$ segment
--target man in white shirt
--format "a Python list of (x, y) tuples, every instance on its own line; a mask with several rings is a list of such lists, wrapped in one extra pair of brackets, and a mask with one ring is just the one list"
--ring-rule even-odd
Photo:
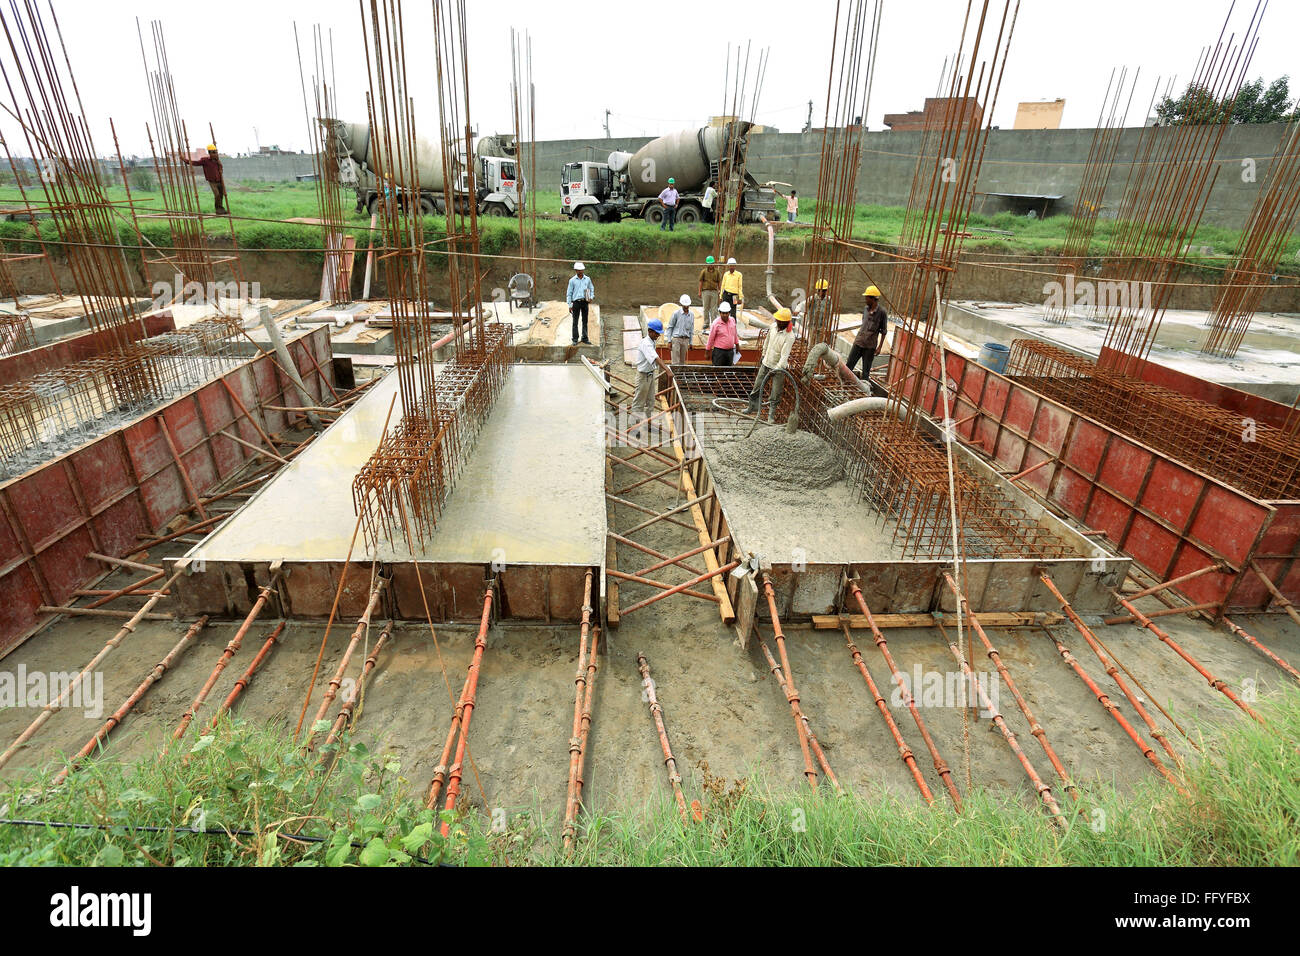
[(660, 225), (661, 230), (674, 231), (674, 227), (679, 199), (679, 194), (675, 187), (675, 179), (670, 177), (666, 188), (659, 194), (658, 199), (663, 208), (663, 218)]
[(659, 319), (650, 319), (647, 324), (648, 334), (642, 337), (637, 346), (637, 387), (632, 401), (631, 414), (638, 415), (643, 419), (648, 417), (653, 413), (655, 400), (658, 390), (658, 371), (661, 367), (671, 376), (671, 371), (659, 357), (655, 348), (655, 342), (663, 333), (663, 325)]
[(779, 373), (774, 381), (770, 400), (768, 421), (773, 421), (781, 396), (794, 339), (792, 328), (792, 315), (789, 309), (783, 308), (776, 312), (773, 327), (769, 330), (755, 383), (748, 397), (747, 414), (760, 414), (760, 404), (763, 388), (768, 378), (774, 373)]
[[(588, 337), (588, 309), (590, 301), (594, 300), (594, 285), (589, 277), (585, 275), (585, 264), (579, 260), (573, 264), (575, 275), (569, 279), (566, 294), (566, 301), (572, 316), (572, 343), (592, 344)], [(581, 338), (579, 338), (579, 317), (581, 317)]]
[(683, 294), (679, 299), (680, 308), (672, 314), (666, 333), (671, 343), (671, 364), (682, 365), (687, 362), (688, 352), (694, 333), (694, 320), (690, 310), (691, 300), (689, 294)]

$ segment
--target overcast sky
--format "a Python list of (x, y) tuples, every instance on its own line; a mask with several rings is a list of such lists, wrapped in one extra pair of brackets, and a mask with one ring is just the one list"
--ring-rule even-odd
[[(602, 138), (606, 108), (613, 136), (656, 135), (701, 124), (721, 109), (727, 41), (772, 49), (757, 119), (789, 132), (802, 128), (812, 99), (814, 125), (822, 125), (835, 5), (833, 1), (702, 3), (697, 0), (613, 0), (597, 4), (537, 0), (469, 0), (471, 112), (478, 131), (510, 130), (509, 28), (531, 33), (539, 139)], [(114, 119), (125, 154), (147, 152), (148, 97), (135, 24), (140, 17), (148, 44), (150, 19), (164, 22), (177, 96), (194, 145), (204, 145), (210, 121), (224, 153), (246, 152), (260, 144), (300, 150), (308, 143), (293, 30), (295, 21), (309, 50), (312, 23), (331, 29), (342, 114), (363, 118), (366, 80), (357, 0), (225, 0), (193, 4), (170, 0), (54, 0), (98, 151), (112, 152), (107, 117)], [(1142, 79), (1128, 125), (1140, 125), (1156, 76), (1190, 77), (1200, 48), (1216, 40), (1229, 0), (1023, 0), (993, 122), (1009, 129), (1018, 101), (1066, 99), (1062, 127), (1093, 127), (1113, 65), (1141, 66)], [(867, 122), (880, 130), (884, 113), (918, 109), (935, 88), (944, 58), (956, 47), (966, 0), (884, 0), (878, 64)], [(1300, 36), (1300, 2), (1272, 0), (1249, 75), (1270, 80), (1297, 69), (1296, 38)], [(406, 36), (409, 78), (417, 97), (417, 128), (436, 126), (429, 2), (406, 0)], [(0, 125), (18, 153), (27, 152), (8, 116)], [(1238, 0), (1234, 22), (1244, 27), (1255, 0)]]

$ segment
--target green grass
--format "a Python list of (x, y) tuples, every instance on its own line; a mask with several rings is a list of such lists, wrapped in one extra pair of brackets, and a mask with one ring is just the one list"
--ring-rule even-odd
[[(1260, 704), (1267, 726), (1244, 720), (1211, 736), (1202, 761), (1186, 772), (1186, 798), (1153, 774), (1126, 795), (1109, 786), (1086, 787), (1077, 805), (1062, 800), (1071, 822), (1062, 833), (1021, 797), (976, 791), (957, 816), (938, 791), (933, 809), (908, 800), (773, 787), (760, 777), (728, 784), (701, 767), (703, 820), (684, 826), (666, 795), (648, 804), (582, 818), (577, 852), (565, 858), (552, 807), (515, 815), (495, 832), (491, 820), (475, 814), (452, 820), (448, 837), (439, 835), (439, 819), (409, 795), (426, 784), (405, 780), (395, 757), (370, 754), (358, 743), (343, 751), (331, 776), (276, 729), (230, 722), (172, 754), (125, 764), (105, 755), (72, 774), (64, 789), (48, 790), (49, 772), (27, 775), (0, 792), (0, 816), (94, 824), (108, 829), (74, 830), (0, 824), (0, 865), (113, 864), (138, 865), (418, 865), (418, 861), (513, 865), (524, 864), (750, 866), (795, 865), (1275, 866), (1300, 864), (1300, 692), (1286, 691)], [(250, 831), (244, 836), (145, 833), (122, 826), (197, 826)], [(306, 845), (285, 838), (302, 833), (324, 841)]]

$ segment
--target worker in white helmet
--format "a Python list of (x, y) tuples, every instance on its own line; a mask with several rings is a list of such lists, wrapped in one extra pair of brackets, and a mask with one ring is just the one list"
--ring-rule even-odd
[[(566, 301), (572, 316), (572, 343), (592, 344), (588, 337), (588, 312), (589, 304), (594, 298), (594, 285), (590, 277), (585, 274), (585, 263), (576, 260), (573, 265), (575, 275), (569, 279), (566, 295)], [(579, 318), (581, 318), (581, 331), (579, 327)]]
[(687, 294), (682, 294), (679, 300), (679, 307), (671, 316), (666, 332), (671, 348), (671, 364), (676, 365), (686, 364), (694, 333), (694, 320), (691, 310), (691, 297)]
[(870, 376), (874, 357), (883, 345), (886, 337), (887, 327), (887, 312), (878, 304), (880, 292), (876, 286), (870, 284), (864, 292), (863, 322), (858, 331), (849, 352), (847, 366), (852, 372), (861, 360), (863, 367), (859, 377), (864, 379)]
[(722, 277), (720, 287), (721, 299), (731, 304), (733, 315), (738, 318), (744, 299), (743, 286), (743, 274), (736, 269), (736, 259), (732, 257), (727, 260), (727, 268)]

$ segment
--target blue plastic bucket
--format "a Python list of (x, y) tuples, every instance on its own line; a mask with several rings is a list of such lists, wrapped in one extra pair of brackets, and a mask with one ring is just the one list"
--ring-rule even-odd
[(985, 343), (981, 349), (978, 359), (978, 363), (995, 372), (1001, 374), (1005, 372), (1009, 356), (1009, 347), (998, 343)]

